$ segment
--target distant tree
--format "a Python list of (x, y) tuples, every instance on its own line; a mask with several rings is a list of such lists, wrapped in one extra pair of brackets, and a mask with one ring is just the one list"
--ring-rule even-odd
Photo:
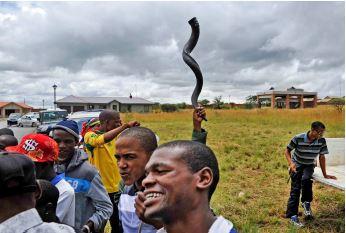
[(214, 98), (213, 104), (215, 109), (222, 109), (224, 104), (224, 102), (222, 102), (222, 96), (218, 96)]
[(207, 99), (202, 99), (204, 100), (199, 101), (200, 104), (204, 106), (206, 106), (211, 102)]
[(179, 103), (175, 106), (177, 106), (177, 108), (182, 109), (186, 109), (187, 105), (185, 102), (181, 102), (183, 103)]
[(158, 110), (160, 110), (160, 103), (159, 102), (155, 102), (153, 106), (152, 107), (153, 111)]
[(254, 105), (257, 101), (257, 96), (253, 95), (250, 95), (246, 97), (246, 102), (253, 103)]
[(161, 106), (161, 110), (164, 112), (174, 112), (178, 110), (177, 106), (174, 104), (162, 104)]
[(250, 95), (246, 97), (246, 101), (244, 105), (246, 109), (250, 109), (254, 108), (257, 104), (257, 96), (253, 95)]
[(345, 97), (341, 97), (343, 98), (335, 98), (331, 100), (330, 99), (330, 103), (334, 106), (335, 106), (335, 107), (338, 112), (342, 112), (344, 110), (345, 104)]

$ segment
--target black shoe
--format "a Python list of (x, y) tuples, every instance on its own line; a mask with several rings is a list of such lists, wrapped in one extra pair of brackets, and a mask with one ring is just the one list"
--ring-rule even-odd
[(304, 202), (303, 201), (302, 206), (304, 210), (305, 219), (308, 220), (314, 219), (313, 218), (311, 207), (311, 203), (309, 202)]

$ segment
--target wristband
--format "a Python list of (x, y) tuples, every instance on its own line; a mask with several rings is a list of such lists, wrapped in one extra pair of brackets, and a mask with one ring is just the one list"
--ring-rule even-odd
[(91, 233), (90, 228), (88, 225), (84, 225), (83, 228), (84, 229), (88, 230), (87, 231), (87, 233)]

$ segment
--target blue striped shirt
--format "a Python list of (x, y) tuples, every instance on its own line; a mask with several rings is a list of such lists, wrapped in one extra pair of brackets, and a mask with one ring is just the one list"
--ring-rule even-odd
[(317, 139), (311, 142), (309, 142), (308, 136), (308, 132), (306, 133), (299, 134), (292, 138), (290, 142), (287, 146), (287, 147), (290, 151), (294, 150), (292, 157), (293, 162), (300, 164), (311, 165), (315, 163), (315, 159), (320, 155), (323, 154), (329, 154), (325, 138), (323, 138)]

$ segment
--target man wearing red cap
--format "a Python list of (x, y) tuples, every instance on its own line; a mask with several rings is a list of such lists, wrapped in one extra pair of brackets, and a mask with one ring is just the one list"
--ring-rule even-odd
[(59, 151), (57, 143), (54, 140), (47, 136), (42, 134), (29, 134), (24, 136), (18, 146), (8, 147), (7, 146), (6, 150), (16, 152), (27, 155), (35, 163), (36, 177), (38, 179), (42, 179), (50, 181), (59, 191), (59, 197), (57, 207), (56, 214), (60, 221), (60, 222), (74, 227), (75, 223), (75, 200), (74, 189), (70, 185), (64, 178), (64, 174), (57, 175), (54, 170), (54, 163), (58, 158)]

